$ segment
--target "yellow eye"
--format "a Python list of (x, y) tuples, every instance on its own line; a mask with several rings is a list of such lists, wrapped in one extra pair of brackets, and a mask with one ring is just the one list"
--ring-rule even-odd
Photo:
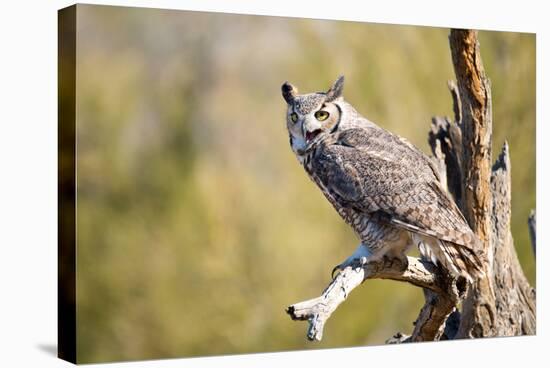
[(298, 119), (298, 115), (296, 113), (292, 113), (290, 116), (291, 121), (294, 123), (296, 123)]
[(329, 116), (329, 113), (326, 111), (320, 110), (316, 112), (315, 113), (314, 115), (317, 120), (322, 121), (326, 120)]

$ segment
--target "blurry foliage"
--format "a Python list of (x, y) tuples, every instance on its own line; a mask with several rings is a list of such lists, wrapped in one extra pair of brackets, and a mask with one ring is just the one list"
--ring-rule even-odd
[[(291, 302), (318, 295), (329, 279), (329, 270), (354, 250), (359, 242), (303, 171), (290, 151), (284, 118), (286, 106), (280, 95), (280, 84), (288, 79), (305, 92), (325, 90), (340, 73), (346, 76), (345, 96), (361, 113), (388, 129), (406, 137), (428, 153), (427, 136), (431, 115), (452, 115), (452, 103), (445, 82), (453, 77), (446, 29), (314, 20), (78, 5), (77, 53), (78, 225), (77, 277), (78, 359), (83, 362), (237, 353), (379, 344), (398, 330), (409, 331), (423, 300), (421, 289), (390, 281), (368, 281), (331, 318), (322, 343), (308, 343), (305, 338), (305, 324), (291, 322), (283, 308)], [(513, 172), (513, 233), (522, 265), (534, 284), (535, 266), (529, 243), (526, 221), (529, 210), (535, 207), (535, 36), (501, 32), (480, 32), (481, 50), (493, 90), (495, 154), (506, 138), (510, 142)]]

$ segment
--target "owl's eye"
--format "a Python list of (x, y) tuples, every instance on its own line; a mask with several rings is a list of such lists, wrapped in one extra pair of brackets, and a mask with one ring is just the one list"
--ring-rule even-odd
[(329, 116), (329, 113), (326, 111), (320, 110), (316, 112), (315, 113), (314, 115), (317, 120), (322, 121), (326, 120)]
[(291, 121), (294, 123), (296, 123), (298, 119), (298, 115), (296, 113), (292, 113), (290, 116)]

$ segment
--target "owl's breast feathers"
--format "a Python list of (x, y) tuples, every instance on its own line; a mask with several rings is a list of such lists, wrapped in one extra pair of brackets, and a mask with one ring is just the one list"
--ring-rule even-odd
[(411, 232), (453, 244), (474, 258), (474, 268), (479, 269), (481, 265), (478, 256), (480, 243), (468, 225), (464, 217), (452, 199), (440, 183), (438, 172), (430, 158), (406, 141), (376, 126), (362, 128), (353, 128), (334, 133), (319, 142), (306, 159), (304, 165), (310, 175), (341, 214), (347, 209), (370, 215), (375, 214), (388, 224)]

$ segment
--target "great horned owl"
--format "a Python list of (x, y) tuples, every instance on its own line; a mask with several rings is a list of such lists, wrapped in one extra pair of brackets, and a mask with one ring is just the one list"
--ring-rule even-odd
[(310, 177), (318, 186), (343, 219), (352, 227), (362, 242), (353, 255), (337, 267), (341, 269), (358, 261), (367, 262), (380, 260), (384, 257), (395, 257), (402, 258), (411, 245), (417, 244), (422, 255), (433, 262), (442, 264), (448, 271), (457, 276), (462, 276), (470, 280), (483, 274), (484, 263), (479, 240), (472, 231), (455, 203), (441, 183), (439, 173), (432, 159), (404, 139), (383, 129), (362, 116), (342, 97), (344, 78), (340, 76), (328, 91), (299, 95), (296, 88), (286, 81), (282, 86), (282, 94), (288, 105), (287, 124), (292, 149)]

